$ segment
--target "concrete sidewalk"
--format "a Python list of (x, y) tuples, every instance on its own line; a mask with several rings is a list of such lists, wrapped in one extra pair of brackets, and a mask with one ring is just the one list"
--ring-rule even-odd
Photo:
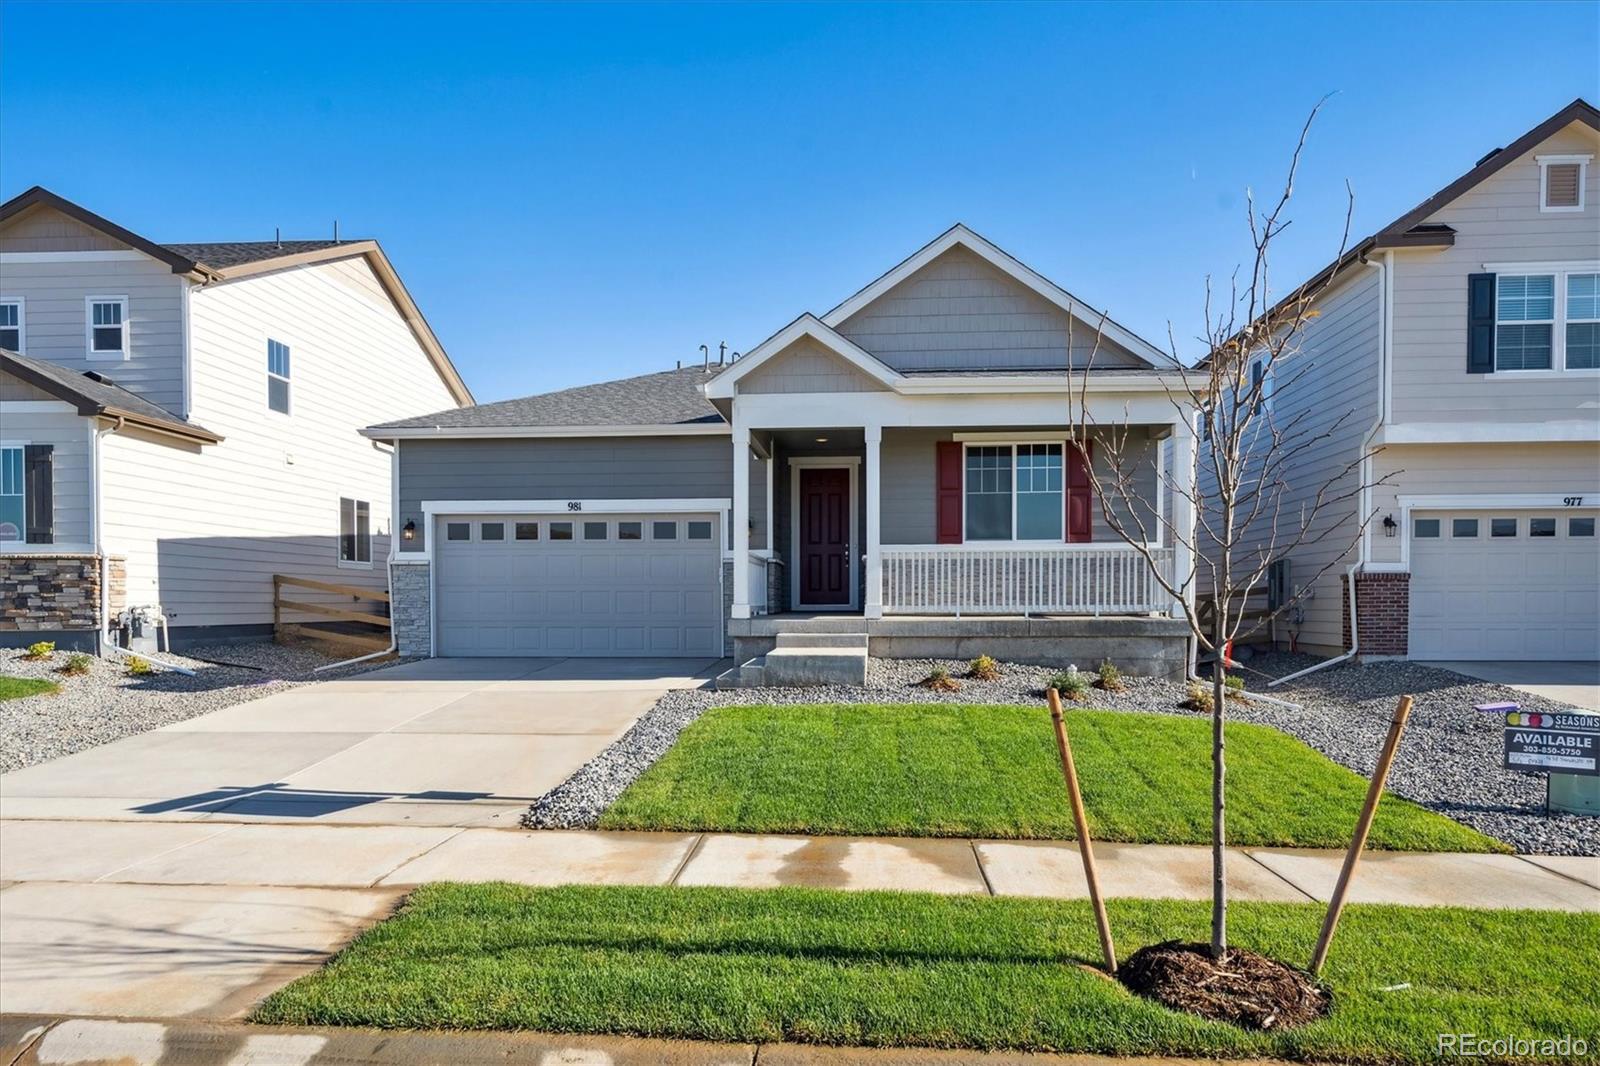
[[(313, 969), (363, 928), (384, 917), (410, 887), (429, 881), (507, 881), (525, 884), (784, 886), (1078, 898), (1086, 895), (1077, 848), (1070, 842), (977, 841), (960, 839), (745, 836), (735, 834), (558, 832), (428, 826), (313, 826), (247, 823), (40, 821), (0, 821), (0, 1009), (9, 1012), (110, 1017), (238, 1017), (271, 990)], [(1600, 859), (1376, 852), (1367, 855), (1351, 896), (1354, 902), (1600, 911)], [(1109, 896), (1182, 899), (1208, 899), (1211, 857), (1205, 847), (1102, 844), (1095, 849), (1103, 884)], [(1229, 881), (1236, 900), (1326, 901), (1342, 861), (1339, 852), (1244, 848), (1230, 851)]]
[(72, 1063), (81, 1066), (103, 1063), (125, 1066), (235, 1066), (242, 1063), (277, 1066), (435, 1066), (481, 1066), (519, 1062), (553, 1066), (755, 1066), (868, 1066), (1193, 1066), (1195, 1060), (1001, 1052), (842, 1048), (795, 1044), (717, 1044), (708, 1042), (514, 1032), (379, 1031), (354, 1029), (254, 1027), (189, 1021), (110, 1020), (0, 1015), (0, 1066)]

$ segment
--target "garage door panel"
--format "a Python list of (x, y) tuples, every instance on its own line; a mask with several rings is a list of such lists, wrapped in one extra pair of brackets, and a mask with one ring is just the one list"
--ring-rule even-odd
[[(640, 523), (650, 539), (619, 541), (616, 517), (585, 516), (585, 523), (604, 522), (607, 539), (580, 540), (550, 541), (548, 516), (451, 517), (450, 522), (467, 521), (473, 537), (463, 542), (435, 538), (438, 650), (446, 655), (720, 655), (722, 600), (719, 540), (653, 540), (655, 515), (626, 518)], [(481, 540), (483, 523), (503, 523), (508, 536), (520, 521), (539, 524), (540, 539), (491, 541)], [(682, 534), (681, 519), (673, 524)]]
[[(1413, 515), (1413, 531), (1421, 518), (1438, 519), (1439, 537), (1411, 537), (1409, 654), (1414, 658), (1555, 660), (1600, 658), (1600, 554), (1595, 537), (1569, 537), (1571, 512), (1556, 514), (1556, 537), (1532, 537), (1528, 511), (1423, 512)], [(1454, 518), (1478, 518), (1479, 537), (1452, 537)], [(1491, 519), (1515, 518), (1515, 536), (1491, 537)]]

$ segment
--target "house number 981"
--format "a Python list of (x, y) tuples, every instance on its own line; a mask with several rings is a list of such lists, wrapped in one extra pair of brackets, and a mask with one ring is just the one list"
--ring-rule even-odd
[(577, 512), (582, 510), (582, 505), (581, 501), (567, 501), (567, 508), (569, 512)]

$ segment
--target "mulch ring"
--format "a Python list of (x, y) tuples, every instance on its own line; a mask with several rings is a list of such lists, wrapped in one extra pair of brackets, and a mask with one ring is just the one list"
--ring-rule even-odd
[(1255, 1030), (1281, 1029), (1306, 1024), (1327, 1014), (1330, 1004), (1329, 995), (1308, 974), (1255, 952), (1230, 948), (1220, 960), (1211, 958), (1209, 945), (1169, 941), (1141, 948), (1120, 965), (1117, 976), (1130, 990), (1177, 1010)]

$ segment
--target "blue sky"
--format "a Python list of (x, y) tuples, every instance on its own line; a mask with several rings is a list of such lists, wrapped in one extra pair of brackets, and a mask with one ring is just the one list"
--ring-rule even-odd
[(480, 401), (662, 369), (723, 341), (743, 351), (804, 310), (824, 311), (959, 219), (1158, 344), (1171, 326), (1192, 351), (1206, 274), (1227, 275), (1244, 253), (1243, 189), (1276, 189), (1301, 120), (1320, 96), (1335, 92), (1314, 132), (1277, 273), (1287, 284), (1330, 259), (1339, 235), (1346, 178), (1355, 187), (1358, 235), (1384, 224), (1576, 96), (1600, 97), (1600, 6), (1592, 3), (651, 6), (201, 4), (88, 6), (3, 0), (0, 10), (0, 197), (40, 183), (158, 241), (271, 238), (341, 233), (379, 238)]

